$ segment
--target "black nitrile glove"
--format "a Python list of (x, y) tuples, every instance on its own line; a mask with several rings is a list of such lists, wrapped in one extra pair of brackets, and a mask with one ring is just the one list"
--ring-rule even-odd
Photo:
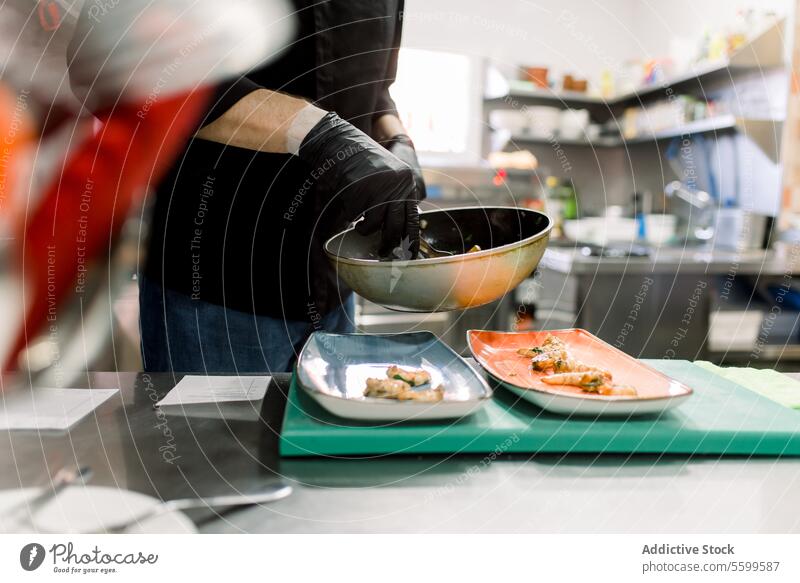
[(418, 200), (423, 200), (427, 197), (426, 189), (421, 167), (419, 163), (413, 143), (410, 137), (405, 134), (398, 134), (390, 139), (380, 143), (399, 159), (409, 165), (413, 172), (418, 195)]
[(356, 224), (356, 229), (360, 234), (367, 235), (382, 229), (380, 253), (384, 257), (411, 259), (416, 257), (419, 247), (419, 219), (414, 174), (411, 168), (364, 133), (332, 112), (328, 112), (307, 134), (300, 146), (298, 155), (309, 167), (313, 177), (330, 196), (342, 196), (345, 208), (352, 209), (353, 220), (363, 214), (365, 219)]

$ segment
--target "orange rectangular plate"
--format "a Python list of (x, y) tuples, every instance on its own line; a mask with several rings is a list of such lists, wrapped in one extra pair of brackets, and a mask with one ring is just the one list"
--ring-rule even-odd
[[(582, 329), (527, 332), (502, 332), (479, 330), (469, 330), (468, 341), (473, 355), (485, 370), (499, 381), (523, 389), (536, 391), (553, 395), (566, 395), (601, 401), (642, 401), (687, 396), (693, 392), (690, 388), (644, 364)], [(540, 378), (550, 373), (534, 371), (531, 367), (531, 358), (517, 354), (519, 348), (530, 348), (540, 345), (550, 333), (565, 342), (570, 352), (577, 360), (590, 365), (594, 365), (611, 372), (614, 384), (633, 386), (637, 391), (638, 397), (608, 396), (584, 392), (580, 387), (547, 385)]]

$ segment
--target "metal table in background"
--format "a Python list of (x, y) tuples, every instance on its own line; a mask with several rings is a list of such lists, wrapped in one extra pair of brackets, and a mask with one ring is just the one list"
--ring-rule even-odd
[(322, 532), (693, 532), (800, 532), (800, 459), (786, 459), (621, 455), (507, 455), (491, 461), (479, 455), (396, 456), (367, 459), (281, 459), (278, 455), (278, 438), (290, 375), (274, 375), (257, 421), (206, 419), (161, 415), (151, 406), (181, 378), (169, 374), (91, 373), (86, 380), (92, 388), (121, 388), (120, 393), (99, 407), (95, 413), (66, 433), (0, 432), (0, 489), (46, 484), (47, 474), (66, 464), (90, 465), (94, 471), (93, 484), (129, 489), (166, 499), (254, 491), (281, 478), (294, 485), (294, 495), (274, 504), (217, 515), (207, 512), (191, 515), (203, 532), (317, 533)]
[(800, 349), (794, 324), (794, 312), (786, 305), (784, 314), (772, 314), (775, 319), (755, 327), (737, 329), (737, 342), (730, 342), (730, 319), (746, 320), (745, 316), (767, 316), (772, 306), (755, 290), (784, 285), (800, 270), (797, 253), (759, 250), (737, 252), (697, 247), (641, 247), (647, 256), (607, 256), (585, 255), (580, 245), (562, 243), (548, 247), (537, 269), (536, 285), (521, 285), (520, 290), (528, 289), (527, 301), (535, 305), (537, 324), (541, 329), (581, 327), (638, 358), (668, 358), (744, 364), (756, 363), (758, 367), (797, 369)]

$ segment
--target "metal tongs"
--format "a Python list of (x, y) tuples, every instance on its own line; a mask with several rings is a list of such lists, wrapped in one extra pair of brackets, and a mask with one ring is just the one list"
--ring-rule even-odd
[(38, 511), (50, 501), (56, 497), (69, 486), (79, 483), (86, 484), (91, 479), (93, 472), (89, 467), (65, 467), (58, 470), (51, 479), (49, 485), (43, 488), (41, 492), (32, 498), (24, 500), (5, 512), (4, 515), (9, 516), (18, 516), (26, 514), (30, 520)]
[(216, 511), (223, 508), (230, 508), (244, 506), (262, 505), (280, 500), (289, 496), (292, 492), (292, 487), (285, 484), (277, 484), (254, 494), (212, 496), (204, 498), (173, 499), (156, 504), (135, 516), (118, 522), (105, 525), (97, 531), (101, 533), (123, 533), (130, 527), (157, 516), (173, 512), (197, 509), (211, 509)]
[(455, 255), (455, 253), (447, 251), (440, 250), (436, 248), (430, 243), (422, 237), (420, 238), (419, 254), (420, 258), (428, 258), (447, 257)]

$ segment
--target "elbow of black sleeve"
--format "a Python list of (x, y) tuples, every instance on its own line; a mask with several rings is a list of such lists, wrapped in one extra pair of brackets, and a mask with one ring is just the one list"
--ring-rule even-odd
[(381, 116), (389, 114), (399, 117), (395, 103), (391, 97), (387, 88), (380, 93), (376, 102), (373, 117), (373, 123), (378, 120)]

